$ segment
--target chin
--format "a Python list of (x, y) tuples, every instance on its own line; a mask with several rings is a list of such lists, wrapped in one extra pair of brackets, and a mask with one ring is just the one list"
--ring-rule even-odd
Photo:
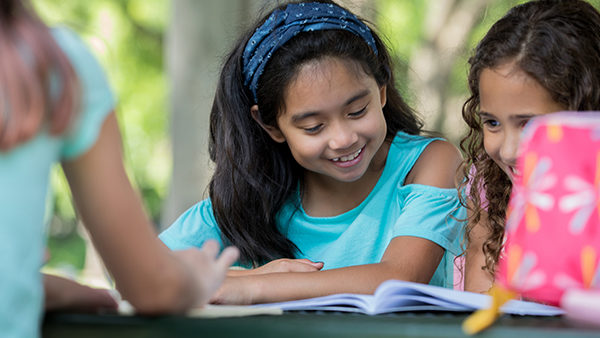
[(364, 171), (359, 174), (350, 176), (340, 177), (337, 178), (339, 181), (349, 183), (354, 182), (360, 179), (364, 176), (365, 172)]

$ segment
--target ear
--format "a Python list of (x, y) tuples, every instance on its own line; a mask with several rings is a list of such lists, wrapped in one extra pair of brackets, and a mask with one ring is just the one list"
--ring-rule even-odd
[(385, 105), (387, 101), (387, 97), (386, 92), (387, 94), (387, 87), (388, 86), (384, 85), (380, 87), (380, 97), (381, 107), (383, 108)]
[(259, 114), (259, 110), (257, 105), (253, 105), (251, 108), (251, 114), (253, 118), (261, 127), (264, 130), (268, 133), (273, 140), (279, 143), (282, 143), (286, 141), (285, 137), (283, 135), (280, 130), (276, 127), (265, 125), (261, 120), (258, 115)]

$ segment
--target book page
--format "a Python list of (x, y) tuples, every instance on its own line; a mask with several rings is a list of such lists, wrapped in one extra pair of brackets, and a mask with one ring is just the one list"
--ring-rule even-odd
[[(458, 311), (471, 312), (475, 310), (487, 308), (491, 302), (491, 297), (487, 295), (449, 289), (435, 286), (396, 280), (390, 280), (381, 284), (376, 290), (374, 295), (346, 294), (338, 294), (302, 300), (286, 302), (256, 305), (252, 307), (277, 307), (287, 311), (300, 310), (313, 310), (355, 312), (367, 314), (379, 314), (393, 312), (420, 311)], [(564, 314), (563, 309), (531, 302), (513, 300), (506, 303), (501, 309), (504, 313), (521, 315), (552, 316)]]
[(267, 307), (235, 306), (219, 305), (207, 305), (202, 308), (197, 308), (189, 310), (186, 315), (189, 317), (204, 318), (215, 318), (236, 317), (260, 315), (279, 315), (283, 314), (283, 309), (271, 306)]
[(266, 307), (270, 306), (282, 308), (284, 310), (325, 310), (334, 311), (357, 312), (368, 314), (374, 310), (372, 305), (374, 296), (370, 295), (350, 294), (336, 294), (332, 295), (301, 300), (276, 303), (254, 305), (253, 307)]
[[(464, 307), (467, 310), (472, 311), (489, 307), (492, 301), (490, 296), (476, 293), (461, 291), (434, 286), (397, 280), (390, 280), (381, 284), (375, 292), (376, 304), (385, 303), (384, 300), (396, 295), (419, 295), (430, 298), (432, 306), (441, 300), (455, 305)], [(510, 314), (544, 316), (552, 316), (564, 314), (563, 310), (559, 308), (538, 303), (515, 300), (511, 300), (501, 307), (501, 311)]]

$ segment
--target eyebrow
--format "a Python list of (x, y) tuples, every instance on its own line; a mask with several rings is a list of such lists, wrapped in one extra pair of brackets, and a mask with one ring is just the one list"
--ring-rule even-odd
[[(515, 119), (529, 119), (534, 117), (538, 115), (535, 114), (520, 114), (516, 115), (511, 115), (510, 118)], [(492, 114), (487, 112), (480, 111), (479, 114), (480, 116), (489, 117), (496, 117)]]
[[(291, 122), (294, 123), (313, 116), (319, 115), (319, 112), (311, 111), (312, 112), (307, 112), (295, 114), (291, 117)], [(356, 101), (360, 99), (369, 95), (370, 93), (369, 89), (367, 88), (353, 96), (346, 101), (344, 106), (347, 106)]]

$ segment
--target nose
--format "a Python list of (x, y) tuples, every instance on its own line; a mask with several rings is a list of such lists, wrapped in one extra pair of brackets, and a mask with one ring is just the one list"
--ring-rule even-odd
[(358, 134), (345, 123), (338, 123), (330, 129), (331, 131), (329, 143), (329, 147), (335, 150), (348, 148), (354, 144), (358, 141)]
[(516, 164), (516, 160), (517, 156), (518, 146), (520, 139), (520, 132), (512, 132), (507, 134), (505, 137), (499, 154), (501, 159), (505, 164), (513, 166)]

